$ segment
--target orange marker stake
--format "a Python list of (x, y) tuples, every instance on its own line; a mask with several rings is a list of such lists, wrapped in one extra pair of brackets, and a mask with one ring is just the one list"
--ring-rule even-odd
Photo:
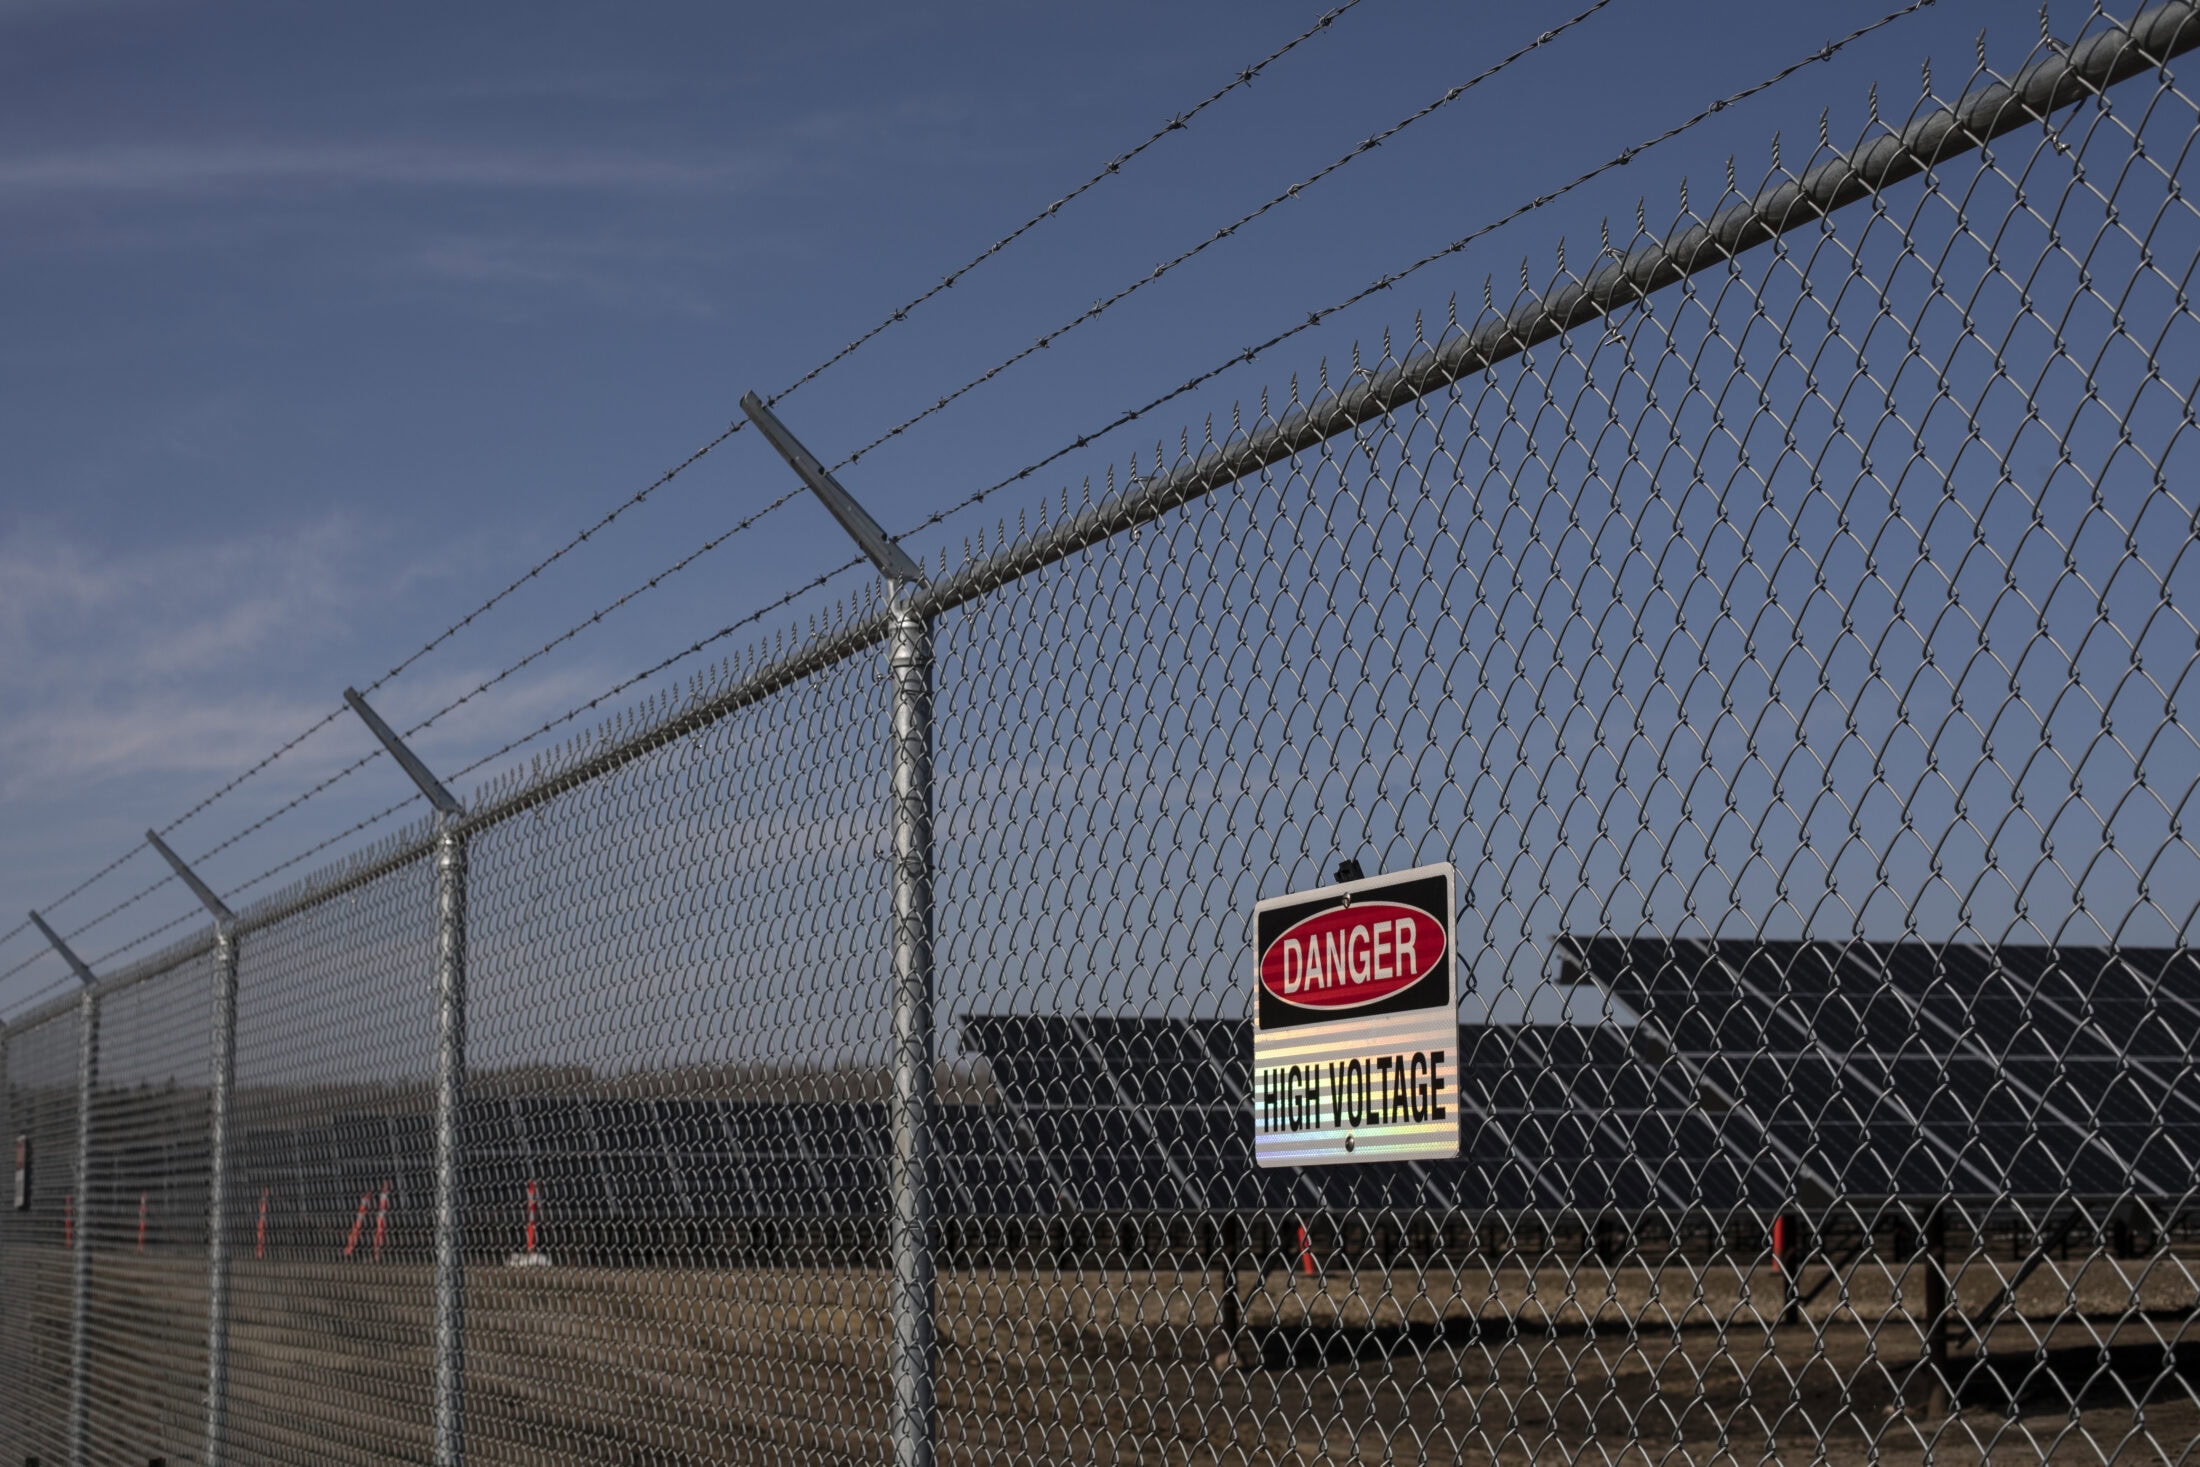
[(64, 1219), (64, 1250), (74, 1250), (73, 1194), (65, 1194)]
[(267, 1232), (267, 1218), (269, 1202), (269, 1190), (264, 1188), (259, 1203), (255, 1243), (255, 1259), (264, 1259), (266, 1250)]
[(1317, 1275), (1318, 1271), (1311, 1246), (1309, 1231), (1304, 1223), (1300, 1223), (1297, 1230), (1300, 1255), (1301, 1272), (1306, 1276), (1311, 1277)]
[(375, 1261), (380, 1261), (386, 1236), (391, 1183), (385, 1180), (380, 1195), (372, 1246), (372, 1256)]
[(531, 1255), (538, 1252), (539, 1193), (537, 1180), (529, 1179), (526, 1191), (527, 1206), (526, 1210), (525, 1241), (526, 1252)]
[(354, 1221), (341, 1256), (348, 1258), (353, 1256), (360, 1240), (364, 1227), (368, 1209), (373, 1193), (367, 1192), (362, 1194)]

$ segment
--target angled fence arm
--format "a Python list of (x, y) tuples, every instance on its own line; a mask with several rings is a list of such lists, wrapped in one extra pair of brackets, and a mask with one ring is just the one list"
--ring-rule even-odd
[(355, 689), (346, 688), (344, 698), (442, 818), (434, 844), (436, 980), (438, 1045), (435, 1075), (433, 1261), (434, 1293), (433, 1352), (433, 1467), (461, 1467), (465, 1459), (465, 1317), (464, 1212), (461, 1127), (466, 1071), (466, 910), (467, 837), (464, 808)]
[(205, 907), (215, 922), (211, 1088), (208, 1118), (209, 1155), (207, 1241), (208, 1299), (203, 1464), (218, 1467), (227, 1462), (227, 1420), (230, 1304), (229, 1197), (229, 1145), (235, 1070), (235, 1033), (239, 954), (234, 912), (154, 830), (147, 829), (146, 840)]
[(932, 1140), (934, 1031), (933, 799), (932, 744), (933, 618), (921, 569), (752, 392), (741, 398), (742, 408), (888, 580), (887, 644), (891, 686), (892, 1036), (890, 1103), (890, 1231), (892, 1354), (891, 1436), (896, 1467), (932, 1467), (935, 1412), (935, 1355)]

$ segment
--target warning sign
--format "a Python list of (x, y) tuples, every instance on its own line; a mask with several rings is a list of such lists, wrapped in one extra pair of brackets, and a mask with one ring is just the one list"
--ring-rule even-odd
[(1445, 1158), (1458, 1156), (1460, 1132), (1455, 1095), (1457, 990), (1452, 866), (1439, 864), (1262, 901), (1255, 907), (1256, 977), (1252, 1098), (1256, 1159), (1264, 1167)]

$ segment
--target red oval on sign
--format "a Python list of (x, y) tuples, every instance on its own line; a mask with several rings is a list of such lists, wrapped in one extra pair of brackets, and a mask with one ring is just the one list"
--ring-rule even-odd
[(1394, 902), (1372, 901), (1331, 908), (1299, 921), (1279, 935), (1261, 956), (1260, 981), (1268, 993), (1293, 1006), (1329, 1010), (1355, 1008), (1378, 1001), (1408, 988), (1434, 970), (1446, 955), (1444, 926), (1422, 909)]

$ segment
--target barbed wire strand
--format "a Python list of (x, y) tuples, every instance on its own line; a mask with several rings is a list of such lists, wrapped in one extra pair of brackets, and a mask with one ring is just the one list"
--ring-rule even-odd
[[(1206, 383), (1318, 325), (1327, 318), (1387, 289), (1527, 214), (1541, 208), (1648, 151), (1690, 131), (1730, 107), (1758, 95), (1812, 65), (1828, 61), (1852, 44), (1933, 4), (1936, 0), (1916, 0), (1824, 45), (1759, 82), (1713, 101), (1688, 119), (1620, 152), (1565, 184), (1536, 197), (1399, 270), (1380, 277), (1333, 304), (1308, 313), (1306, 319), (1235, 355), (1009, 476), (923, 519), (902, 537), (933, 526)], [(585, 714), (621, 692), (685, 659), (861, 563), (859, 556), (618, 684), (471, 764), (452, 777), (460, 777)], [(283, 870), (393, 812), (402, 804), (273, 868)]]
[(907, 319), (909, 313), (954, 286), (961, 279), (1108, 178), (1170, 134), (1185, 129), (1194, 118), (1236, 90), (1248, 85), (1272, 64), (1332, 26), (1335, 21), (1363, 1), (1349, 0), (1324, 13), (1308, 28), (1265, 57), (1239, 71), (1230, 82), (1172, 118), (1138, 144), (1110, 160), (1101, 169), (903, 305), (765, 401), (770, 406), (804, 386), (891, 327)]
[(696, 560), (752, 527), (755, 523), (807, 492), (806, 485), (795, 486), (720, 534), (706, 540), (678, 560), (483, 681), (404, 731), (406, 738), (423, 731), (442, 718), (502, 682), (660, 584), (693, 564)]
[[(1479, 239), (1698, 126), (1732, 106), (1760, 94), (1810, 66), (1829, 61), (1848, 46), (1937, 2), (1915, 0), (1789, 64), (1761, 81), (1716, 100), (1686, 120), (1622, 151), (1563, 185), (1538, 196), (1401, 269), (1381, 277), (1331, 305), (1309, 313), (1306, 319), (1239, 353), (1014, 474), (926, 518), (906, 535), (936, 524), (1072, 452), (1317, 325), (1329, 317), (1399, 283), (1440, 260), (1459, 253)], [(863, 563), (857, 556), (804, 584), (470, 763), (452, 776), (463, 777), (578, 718), (643, 681), (662, 672)], [(290, 858), (237, 889), (240, 893), (398, 812), (418, 798), (416, 794)], [(187, 912), (95, 960), (101, 965), (192, 919), (196, 914)], [(43, 954), (34, 954), (0, 975), (0, 982), (23, 971)], [(791, 493), (756, 515), (756, 519), (795, 495)], [(373, 686), (379, 686), (404, 668), (402, 664)], [(166, 882), (162, 882), (129, 900), (134, 902)]]
[[(1277, 61), (1324, 31), (1364, 0), (1345, 0), (1268, 55), (1240, 70), (1231, 80), (1181, 113), (1045, 207), (767, 399), (774, 405), (820, 376), (997, 255), (1174, 132), (1185, 130), (1192, 120), (1231, 93), (1249, 85)], [(380, 689), (716, 449), (747, 425), (741, 418), (637, 491), (371, 682), (365, 692)], [(339, 705), (159, 829), (168, 836), (334, 722), (340, 721), (349, 708)], [(677, 571), (729, 537), (721, 536), (489, 681), (467, 698), (477, 695)], [(134, 846), (48, 904), (49, 909), (62, 906), (141, 853), (145, 847)], [(275, 813), (286, 813), (361, 767), (355, 763)], [(214, 848), (220, 851), (269, 823), (264, 818)], [(0, 936), (0, 946), (31, 930), (27, 919)], [(149, 888), (102, 915), (101, 920), (133, 905), (156, 888)], [(754, 523), (796, 495), (776, 500), (745, 523)], [(430, 718), (450, 712), (454, 703)]]
[[(830, 356), (767, 399), (774, 404), (803, 387), (1005, 249), (1169, 135), (1236, 90), (1249, 85), (1273, 63), (1332, 26), (1335, 20), (1364, 1), (1345, 0), (1277, 49), (1238, 72), (1229, 82), (1176, 116), (1132, 148), (1116, 156), (1095, 173)], [(364, 692), (374, 693), (510, 595), (747, 426), (742, 418), (643, 488), (368, 685)], [(798, 489), (782, 496), (557, 637), (407, 731), (418, 732), (658, 584), (800, 495)], [(308, 730), (161, 831), (165, 835), (293, 746), (346, 712), (341, 705)]]
[(45, 946), (31, 953), (4, 971), (0, 971), (0, 984), (19, 974), (48, 956), (56, 956), (50, 946)]
[[(800, 485), (785, 493), (598, 610), (403, 731), (408, 739), (513, 675), (668, 579), (805, 491)], [(201, 854), (193, 864), (204, 861), (232, 847), (383, 755), (378, 747)]]
[[(452, 782), (468, 777), (484, 767), (585, 714), (641, 682), (668, 669), (864, 563), (860, 555), (828, 571), (711, 634), (636, 673), (496, 749), (453, 771), (447, 778)], [(232, 894), (240, 896), (324, 850), (366, 830), (416, 803), (421, 797), (416, 793), (296, 854), (240, 884)]]
[(66, 941), (73, 941), (95, 927), (165, 887), (176, 882), (175, 874), (171, 872), (117, 904), (62, 934)]
[(406, 796), (375, 814), (367, 817), (280, 862), (237, 886), (230, 894), (233, 898), (241, 896), (283, 872), (395, 815), (423, 798), (418, 792)]
[[(1300, 334), (1329, 317), (1466, 248), (1480, 238), (1556, 200), (1646, 151), (1689, 131), (1723, 110), (1758, 94), (1811, 65), (1827, 61), (1849, 45), (1917, 11), (1935, 4), (1937, 0), (1913, 0), (1912, 4), (1892, 12), (1774, 73), (1768, 78), (1715, 101), (1685, 121), (1626, 149), (1558, 188), (1546, 192), (1397, 271), (1382, 276), (1334, 304), (1308, 313), (1307, 318), (1198, 375), (990, 486), (926, 517), (896, 538), (903, 538), (935, 525), (997, 492), (1235, 367), (1253, 361), (1273, 347)], [(452, 773), (453, 780), (467, 775), (596, 708), (649, 677), (654, 676), (863, 563), (861, 556), (851, 559), (576, 706)], [(245, 883), (250, 887), (410, 804), (411, 798)], [(791, 491), (756, 514), (759, 518), (798, 494)], [(1611, 2), (1600, 0), (1567, 24), (1574, 24)], [(568, 632), (526, 659), (513, 670), (573, 633)], [(1515, 56), (1546, 42), (1555, 32), (1548, 32)], [(692, 562), (693, 554), (678, 564)]]
[[(373, 693), (442, 645), (467, 626), (670, 482), (745, 427), (747, 420), (741, 418), (588, 526), (367, 685), (366, 692)], [(170, 833), (347, 713), (347, 705), (340, 705), (159, 830), (163, 836)], [(201, 861), (232, 846), (315, 797), (383, 754), (379, 747), (224, 840), (197, 858)], [(48, 906), (49, 911), (77, 895), (144, 849), (137, 845)], [(74, 931), (73, 936), (135, 904), (165, 884), (165, 880), (143, 890)], [(4, 942), (30, 927), (27, 920), (0, 940)]]
[[(365, 686), (364, 692), (371, 695), (434, 651), (506, 599), (670, 483), (747, 426), (746, 418), (733, 421), (723, 430), (594, 521)], [(342, 719), (350, 710), (341, 704), (308, 728), (160, 830), (164, 837), (326, 726)], [(345, 777), (380, 754), (379, 750), (341, 771), (275, 813), (282, 814)], [(262, 819), (214, 849), (221, 850), (268, 823)]]
[[(769, 398), (774, 404), (803, 387), (1005, 249), (1143, 153), (1232, 92), (1248, 85), (1273, 63), (1332, 26), (1335, 20), (1364, 1), (1345, 0), (1277, 49), (1238, 72), (1227, 84), (1206, 96), (991, 245)], [(747, 426), (747, 419), (739, 419), (608, 512), (367, 685), (365, 694), (376, 692), (626, 513), (643, 502)], [(342, 705), (161, 830), (166, 835), (320, 729), (340, 719), (347, 709)], [(575, 633), (692, 562), (693, 554), (572, 629)], [(706, 552), (797, 496), (790, 493), (764, 508), (727, 534), (705, 544), (697, 554)], [(491, 682), (501, 681), (530, 657)]]
[(619, 682), (587, 701), (572, 708), (455, 772), (453, 778), (463, 777), (592, 710), (643, 681), (665, 671), (808, 594), (822, 588), (836, 578), (867, 563), (860, 554), (844, 562), (650, 666)]
[(164, 836), (172, 833), (195, 816), (323, 729), (342, 718), (349, 708), (340, 704), (307, 728), (278, 747), (163, 827), (160, 832)]
[(837, 470), (850, 465), (989, 382), (1178, 269), (1283, 204), (1298, 199), (1309, 188), (1345, 168), (1419, 122), (1431, 116), (1608, 7), (1614, 0), (1595, 0), (1591, 5), (1404, 117), (1201, 240), (1096, 302), (1075, 316), (888, 429), (832, 466)]
[[(101, 880), (144, 852), (147, 848), (141, 844), (133, 846), (47, 905), (49, 912), (79, 895)], [(17, 937), (32, 930), (32, 924), (27, 917), (0, 937), (1, 946)], [(1, 980), (7, 975), (0, 975)]]
[(194, 908), (181, 913), (167, 922), (89, 960), (87, 965), (97, 972), (118, 958), (187, 923), (205, 920), (204, 909)]
[(1237, 367), (1251, 363), (1275, 347), (1321, 324), (1324, 320), (1394, 286), (1439, 261), (1460, 253), (1487, 235), (1551, 203), (1650, 150), (1697, 127), (1711, 117), (1774, 86), (1810, 66), (1825, 62), (1852, 44), (1938, 1), (1917, 0), (1822, 46), (1761, 81), (1712, 102), (1685, 121), (1623, 150), (1563, 185), (1538, 196), (1398, 270), (1382, 276), (1333, 304), (1308, 312), (1306, 318), (1185, 381), (1000, 480), (927, 517), (898, 535), (901, 539), (930, 528), (1127, 425)]

